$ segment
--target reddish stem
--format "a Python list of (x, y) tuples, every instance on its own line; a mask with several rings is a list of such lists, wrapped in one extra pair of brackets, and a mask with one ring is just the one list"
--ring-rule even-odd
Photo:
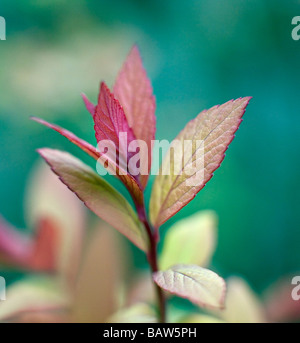
[[(137, 206), (137, 210), (140, 221), (144, 224), (147, 233), (149, 238), (149, 250), (147, 254), (147, 259), (151, 269), (152, 274), (158, 271), (157, 252), (157, 235), (152, 228), (147, 218), (144, 202), (142, 206)], [(156, 290), (157, 296), (160, 315), (160, 322), (165, 324), (166, 320), (166, 303), (164, 294), (161, 288), (154, 282), (154, 285)]]

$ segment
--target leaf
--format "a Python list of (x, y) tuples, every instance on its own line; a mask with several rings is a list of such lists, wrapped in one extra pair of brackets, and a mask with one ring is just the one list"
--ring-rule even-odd
[[(118, 233), (110, 227), (104, 223), (96, 227), (89, 240), (76, 286), (74, 297), (72, 316), (72, 322), (80, 323), (85, 322), (102, 323), (118, 309), (118, 299), (121, 282), (123, 278), (126, 266), (127, 254), (126, 254)], [(95, 269), (95, 262), (97, 266)]]
[(92, 116), (94, 116), (96, 110), (96, 106), (88, 99), (86, 95), (82, 93), (83, 94), (81, 94), (85, 105), (87, 110), (89, 111)]
[(33, 230), (41, 226), (40, 221), (51, 220), (55, 226), (57, 239), (55, 243), (56, 270), (66, 284), (72, 287), (77, 276), (78, 268), (80, 262), (82, 251), (83, 236), (85, 232), (87, 218), (86, 217), (87, 212), (85, 207), (79, 199), (71, 192), (65, 186), (49, 168), (46, 164), (40, 161), (31, 173), (29, 181), (26, 188), (25, 205), (26, 221)]
[(216, 317), (211, 316), (204, 314), (199, 314), (195, 313), (183, 318), (180, 322), (181, 323), (225, 323), (224, 321), (219, 319)]
[(160, 260), (160, 269), (165, 270), (177, 264), (193, 264), (201, 266), (207, 265), (211, 258), (215, 248), (215, 242), (217, 219), (215, 212), (207, 210), (208, 211), (201, 211), (185, 219), (176, 222), (172, 227), (168, 229), (164, 242), (164, 246)]
[(141, 159), (147, 158), (148, 162), (148, 175), (141, 175), (141, 181), (142, 187), (145, 188), (151, 167), (152, 142), (151, 141), (155, 139), (156, 123), (155, 112), (155, 99), (153, 95), (152, 87), (142, 63), (141, 57), (137, 46), (134, 46), (127, 58), (118, 76), (114, 86), (113, 93), (120, 102), (124, 110), (130, 127), (132, 128), (136, 138), (145, 142), (148, 147), (148, 151)]
[(147, 303), (151, 304), (155, 303), (156, 299), (156, 287), (153, 282), (151, 275), (147, 270), (136, 276), (131, 283), (130, 287), (127, 293), (126, 302), (127, 305), (132, 305), (136, 303)]
[(294, 274), (285, 275), (278, 280), (268, 288), (264, 294), (264, 307), (266, 310), (268, 321), (273, 323), (284, 322), (298, 322), (300, 318), (300, 301), (294, 296), (299, 294), (299, 279), (300, 272), (295, 270)]
[(27, 257), (23, 260), (24, 266), (35, 271), (56, 271), (57, 267), (58, 243), (59, 238), (58, 235), (58, 228), (54, 220), (50, 218), (41, 217), (38, 223), (36, 235), (35, 235), (30, 253)]
[(34, 313), (38, 314), (39, 312), (43, 313), (67, 308), (69, 305), (69, 300), (60, 290), (58, 281), (51, 277), (44, 277), (29, 278), (15, 283), (7, 289), (6, 301), (0, 303), (0, 321), (19, 321), (19, 318), (25, 314)]
[[(95, 135), (98, 143), (105, 140), (110, 142), (109, 146), (113, 145), (115, 147), (117, 156), (113, 156), (111, 160), (109, 152), (104, 156), (114, 165), (116, 164), (116, 169), (115, 171), (128, 189), (136, 203), (142, 202), (142, 197), (143, 197), (140, 184), (139, 175), (134, 176), (129, 173), (127, 169), (130, 159), (134, 154), (128, 151), (128, 147), (131, 142), (136, 140), (136, 139), (132, 130), (129, 126), (123, 109), (108, 88), (104, 82), (101, 82), (100, 91), (98, 99), (98, 103), (93, 117), (94, 121)], [(126, 140), (121, 136), (126, 133)]]
[(13, 227), (8, 223), (0, 216), (0, 262), (11, 265), (18, 265), (22, 263), (25, 257), (27, 257), (30, 252), (31, 248), (31, 243), (30, 238), (21, 233), (21, 232)]
[(156, 315), (154, 311), (148, 304), (142, 303), (138, 303), (130, 307), (122, 309), (117, 312), (109, 318), (108, 318), (107, 322), (110, 323), (157, 323), (157, 320)]
[(224, 280), (215, 273), (209, 270), (193, 265), (177, 265), (165, 271), (161, 271), (154, 273), (153, 278), (156, 283), (164, 290), (183, 298), (187, 298), (192, 302), (202, 307), (215, 308), (223, 308), (224, 304), (226, 287)]
[[(128, 173), (127, 169), (124, 169), (124, 165), (120, 165), (116, 164), (116, 159), (109, 159), (109, 156), (107, 156), (110, 162), (107, 169), (109, 172), (115, 175), (121, 180), (128, 190), (134, 199), (135, 203), (141, 203), (143, 198), (142, 192), (140, 188), (139, 181), (134, 177)], [(31, 117), (31, 119), (41, 124), (54, 130), (59, 133), (65, 137), (70, 141), (103, 165), (106, 162), (101, 159), (102, 154), (94, 147), (90, 144), (83, 140), (79, 138), (71, 132), (60, 127), (56, 125), (49, 123), (42, 119), (34, 117)], [(118, 147), (119, 143), (115, 135), (113, 143)], [(98, 136), (100, 138), (100, 132)], [(127, 145), (125, 148), (124, 149), (127, 149)]]
[(242, 279), (237, 277), (232, 277), (227, 280), (227, 288), (226, 305), (224, 310), (220, 311), (215, 311), (214, 314), (219, 316), (222, 319), (229, 323), (261, 323), (266, 322), (264, 314), (264, 309), (257, 296), (252, 290), (248, 284)]
[[(114, 97), (114, 96), (103, 81), (100, 86), (100, 94), (99, 92), (98, 102), (94, 116), (93, 116), (95, 124), (95, 131), (97, 142), (108, 139), (112, 141), (115, 145), (120, 155), (122, 152), (127, 153), (127, 147), (131, 141), (136, 139), (132, 130), (129, 126), (128, 122), (123, 109), (118, 101)], [(122, 147), (123, 141), (120, 141), (120, 133), (126, 133), (128, 142), (127, 146), (126, 146)], [(123, 157), (126, 159), (128, 157)]]
[(49, 123), (46, 121), (42, 119), (35, 117), (31, 117), (31, 119), (41, 124), (54, 130), (59, 133), (63, 136), (65, 137), (74, 144), (76, 145), (96, 160), (100, 159), (100, 155), (96, 148), (94, 147), (90, 144), (83, 140), (79, 138), (71, 132), (56, 125)]
[[(160, 226), (192, 200), (211, 178), (214, 172), (220, 165), (225, 156), (224, 154), (232, 140), (242, 120), (242, 117), (249, 102), (250, 97), (230, 101), (220, 106), (216, 106), (206, 111), (201, 112), (194, 120), (190, 121), (177, 137), (173, 143), (176, 149), (171, 149), (171, 151), (175, 150), (172, 160), (168, 158), (168, 153), (164, 160), (160, 169), (160, 174), (156, 177), (153, 188), (150, 203), (150, 217), (155, 229)], [(192, 150), (187, 148), (185, 141), (190, 141), (193, 143)], [(161, 175), (166, 174), (170, 171), (169, 175)]]
[(37, 231), (33, 237), (30, 237), (20, 232), (6, 223), (1, 218), (0, 223), (0, 262), (12, 267), (34, 271), (55, 271), (57, 266), (56, 259), (58, 235), (57, 227), (53, 220), (44, 217), (40, 219), (37, 227)]
[(93, 212), (124, 235), (142, 250), (147, 251), (148, 243), (144, 229), (139, 221), (135, 212), (125, 198), (121, 195), (111, 186), (90, 168), (78, 159), (67, 153), (62, 151), (44, 148), (39, 150), (40, 155), (42, 156), (65, 185), (69, 187), (85, 204)]

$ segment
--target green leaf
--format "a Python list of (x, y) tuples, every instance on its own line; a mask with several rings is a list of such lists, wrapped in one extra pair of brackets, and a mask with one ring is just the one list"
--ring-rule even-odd
[[(201, 112), (194, 120), (190, 121), (173, 142), (174, 149), (171, 147), (161, 166), (160, 171), (155, 180), (150, 201), (150, 215), (151, 221), (156, 229), (174, 215), (182, 208), (189, 203), (211, 178), (214, 172), (220, 165), (224, 158), (224, 154), (232, 140), (242, 120), (242, 117), (249, 102), (250, 97), (230, 101), (220, 106), (216, 106), (206, 111)], [(193, 142), (191, 148), (187, 145), (187, 141)]]
[(168, 231), (165, 238), (164, 245), (160, 261), (160, 269), (165, 270), (177, 264), (192, 264), (201, 266), (205, 266), (208, 264), (215, 249), (215, 242), (217, 219), (215, 212), (207, 210), (199, 212), (185, 219), (176, 222)]
[(226, 288), (225, 281), (214, 272), (194, 265), (177, 265), (165, 271), (160, 271), (153, 274), (154, 281), (164, 290), (183, 298), (186, 298), (197, 305), (202, 307), (213, 308), (223, 308), (224, 304)]
[(62, 151), (44, 148), (39, 150), (40, 155), (45, 159), (52, 169), (54, 173), (58, 175), (62, 182), (80, 198), (90, 210), (124, 235), (142, 250), (147, 251), (148, 243), (145, 231), (132, 208), (125, 198), (90, 168), (81, 161), (68, 153)]

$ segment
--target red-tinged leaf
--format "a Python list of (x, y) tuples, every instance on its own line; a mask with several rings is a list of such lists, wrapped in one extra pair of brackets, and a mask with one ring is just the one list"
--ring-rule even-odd
[(96, 160), (100, 159), (100, 155), (96, 148), (94, 147), (90, 144), (83, 140), (79, 138), (71, 132), (56, 125), (50, 123), (42, 119), (35, 117), (31, 117), (31, 119), (37, 122), (54, 130), (59, 133), (63, 136), (65, 137), (74, 144), (76, 145)]
[[(27, 187), (25, 199), (25, 208), (26, 220), (30, 228), (35, 229), (43, 227), (42, 223), (46, 221), (45, 226), (52, 226), (57, 231), (54, 237), (55, 241), (53, 245), (55, 249), (52, 256), (55, 256), (55, 262), (56, 266), (55, 271), (65, 285), (72, 289), (78, 273), (78, 268), (81, 262), (84, 232), (87, 228), (86, 221), (86, 209), (82, 202), (71, 192), (65, 186), (43, 161), (41, 161), (32, 171)], [(51, 231), (50, 229), (48, 246), (51, 246)], [(44, 241), (48, 241), (47, 237)]]
[(122, 233), (138, 247), (142, 250), (147, 251), (148, 247), (148, 240), (144, 228), (138, 219), (136, 214), (125, 198), (89, 167), (78, 159), (67, 153), (58, 150), (48, 149), (40, 149), (39, 153), (51, 167), (54, 173), (58, 175), (62, 182), (80, 198), (84, 202), (86, 206), (102, 219)]
[(17, 322), (26, 320), (24, 316), (34, 314), (35, 312), (37, 321), (41, 320), (40, 314), (44, 314), (41, 318), (47, 319), (43, 316), (47, 313), (49, 314), (59, 314), (68, 309), (70, 305), (69, 300), (65, 293), (62, 291), (60, 283), (53, 277), (40, 275), (36, 277), (26, 278), (20, 281), (15, 282), (14, 284), (7, 288), (7, 292), (6, 301), (1, 302), (0, 311), (0, 322), (4, 321)]
[(151, 153), (152, 148), (151, 141), (155, 139), (156, 124), (155, 111), (155, 99), (153, 95), (152, 87), (142, 63), (141, 57), (137, 47), (134, 46), (127, 58), (118, 76), (113, 90), (114, 94), (121, 104), (125, 112), (129, 125), (132, 129), (137, 139), (142, 140), (147, 143), (148, 149), (146, 156), (141, 156), (141, 159), (147, 158), (148, 162), (148, 175), (141, 175), (141, 182), (143, 189), (146, 185), (151, 166)]
[[(114, 96), (104, 82), (101, 82), (100, 91), (98, 99), (98, 102), (94, 116), (93, 116), (95, 124), (95, 133), (98, 144), (100, 141), (109, 140), (114, 144), (117, 154), (117, 164), (127, 172), (128, 161), (130, 156), (128, 152), (128, 145), (136, 139), (132, 130), (129, 126), (128, 122), (123, 109), (118, 101), (114, 97)], [(125, 140), (120, 136), (125, 135), (127, 136)]]
[(183, 298), (186, 298), (199, 306), (207, 308), (223, 308), (224, 304), (226, 289), (225, 281), (215, 273), (209, 270), (193, 265), (176, 265), (170, 269), (154, 273), (153, 277), (155, 282), (164, 290)]
[(33, 237), (26, 236), (10, 226), (1, 219), (0, 226), (0, 262), (1, 262), (11, 267), (22, 269), (38, 271), (54, 271), (57, 266), (56, 260), (58, 239), (57, 235), (58, 231), (57, 227), (51, 219), (41, 218), (38, 225), (37, 232)]
[(87, 110), (89, 111), (92, 116), (94, 116), (96, 110), (96, 106), (88, 99), (86, 95), (82, 93), (83, 94), (81, 94), (85, 105)]
[[(100, 158), (101, 156), (98, 150), (90, 144), (74, 135), (73, 133), (58, 126), (47, 122), (40, 118), (32, 117), (31, 119), (54, 130), (59, 133), (65, 137), (74, 144), (76, 145), (96, 160), (103, 164), (103, 162)], [(108, 171), (111, 171), (113, 173), (116, 171), (117, 176), (124, 184), (137, 203), (141, 202), (142, 196), (142, 192), (138, 183), (136, 179), (125, 171), (125, 170), (117, 165), (114, 166), (116, 167), (112, 169), (108, 168)], [(116, 162), (111, 159), (110, 163), (113, 164)]]
[(58, 247), (58, 243), (59, 239), (58, 234), (58, 228), (55, 222), (50, 218), (43, 217), (45, 218), (41, 218), (38, 224), (37, 233), (28, 259), (24, 261), (25, 266), (33, 270), (38, 271), (52, 271), (56, 270), (57, 265)]
[(11, 265), (18, 265), (22, 263), (23, 259), (29, 255), (31, 247), (31, 242), (29, 238), (23, 234), (18, 230), (9, 225), (4, 219), (0, 217), (0, 262)]
[(267, 313), (267, 317), (268, 321), (273, 322), (299, 322), (300, 318), (300, 307), (299, 290), (300, 272), (299, 270), (293, 274), (282, 277), (268, 288), (264, 296), (264, 305)]
[[(224, 154), (232, 140), (242, 120), (242, 117), (249, 102), (250, 97), (230, 101), (220, 106), (216, 106), (208, 110), (203, 111), (193, 120), (188, 123), (175, 140), (175, 149), (172, 149), (171, 159), (167, 155), (162, 164), (159, 175), (155, 179), (150, 202), (150, 218), (156, 229), (165, 222), (193, 199), (196, 195), (212, 177), (214, 172), (220, 165), (224, 158)], [(186, 144), (187, 141), (192, 142), (192, 148), (187, 151)]]

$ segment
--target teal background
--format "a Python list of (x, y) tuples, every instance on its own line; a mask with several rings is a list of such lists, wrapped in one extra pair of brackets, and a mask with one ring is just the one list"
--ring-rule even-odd
[[(92, 120), (82, 104), (80, 92), (86, 93), (95, 101), (100, 80), (105, 79), (110, 86), (133, 43), (138, 43), (153, 85), (157, 101), (157, 139), (173, 139), (186, 123), (204, 109), (240, 96), (253, 96), (242, 123), (222, 165), (210, 182), (193, 201), (161, 229), (166, 230), (172, 222), (201, 209), (214, 209), (220, 217), (218, 245), (213, 264), (224, 275), (238, 274), (244, 276), (257, 291), (261, 291), (271, 283), (287, 273), (297, 273), (300, 269), (299, 190), (299, 171), (300, 115), (299, 111), (300, 41), (293, 41), (291, 19), (300, 14), (300, 1), (264, 0), (236, 1), (199, 0), (195, 1), (161, 0), (142, 1), (134, 0), (91, 1), (39, 0), (20, 1), (1, 0), (0, 15), (5, 17), (7, 25), (7, 41), (0, 41), (0, 212), (17, 227), (26, 227), (23, 209), (23, 199), (27, 176), (38, 158), (35, 149), (45, 146), (69, 150), (89, 163), (93, 162), (59, 135), (29, 120), (29, 115), (35, 115), (64, 126), (90, 142), (95, 143)], [(143, 255), (135, 251), (136, 263), (141, 266), (144, 262)], [(120, 189), (120, 184), (113, 182)]]

